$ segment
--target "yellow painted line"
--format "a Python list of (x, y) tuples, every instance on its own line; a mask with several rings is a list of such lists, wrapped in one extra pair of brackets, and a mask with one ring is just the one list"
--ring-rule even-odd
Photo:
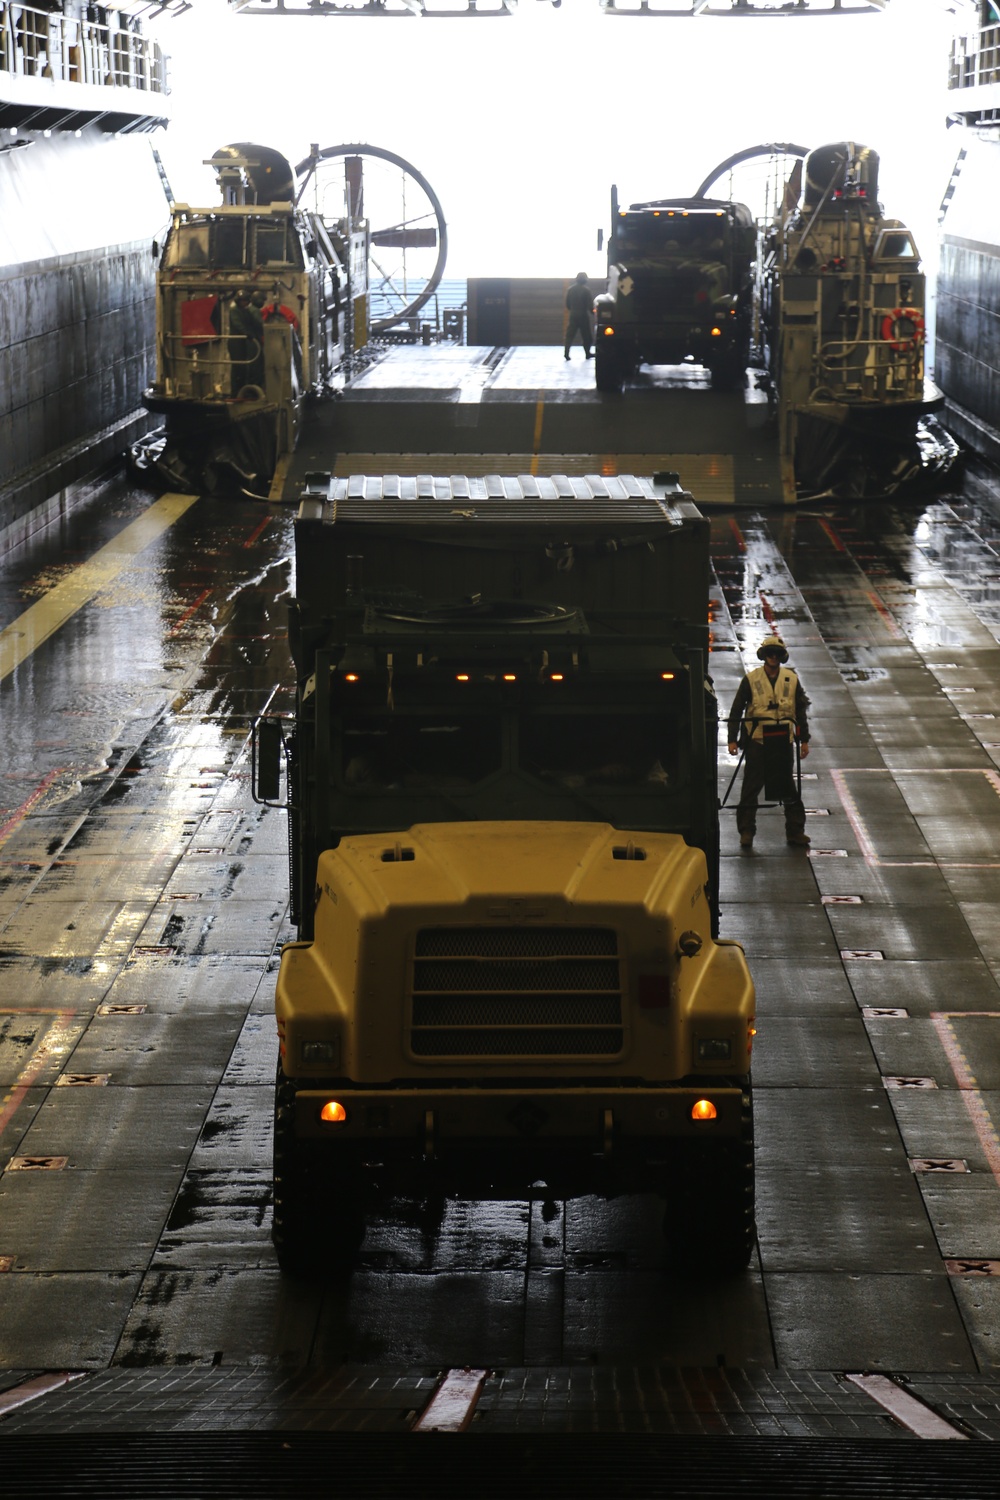
[(0, 681), (4, 680), (79, 610), (118, 577), (141, 552), (159, 537), (195, 503), (197, 495), (166, 494), (153, 503), (147, 510), (88, 560), (75, 569), (0, 633)]
[(532, 444), (532, 459), (530, 472), (533, 476), (537, 476), (544, 414), (544, 400), (539, 396), (536, 407), (534, 430)]

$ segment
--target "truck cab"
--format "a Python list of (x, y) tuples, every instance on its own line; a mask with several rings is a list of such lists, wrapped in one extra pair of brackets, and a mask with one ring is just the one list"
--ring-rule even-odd
[(612, 218), (608, 249), (608, 287), (595, 298), (595, 377), (598, 390), (616, 391), (641, 365), (678, 364), (688, 360), (708, 368), (714, 388), (730, 388), (741, 382), (749, 357), (756, 230), (747, 206), (725, 200), (689, 199), (662, 200), (619, 208), (616, 189), (612, 189)]

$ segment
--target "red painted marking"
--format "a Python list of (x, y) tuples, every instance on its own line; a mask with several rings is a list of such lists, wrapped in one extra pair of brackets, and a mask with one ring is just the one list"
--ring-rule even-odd
[(1000, 1019), (1000, 1013), (982, 1012), (931, 1013), (931, 1019), (951, 1067), (965, 1107), (970, 1118), (994, 1179), (1000, 1187), (1000, 1139), (967, 1061), (956, 1036), (952, 1021), (973, 1016)]
[(821, 529), (827, 536), (837, 551), (844, 552), (848, 551), (845, 544), (838, 534), (829, 523), (824, 519), (819, 519), (818, 523)]
[(211, 593), (211, 589), (205, 589), (201, 593), (190, 607), (178, 620), (172, 628), (168, 631), (168, 635), (172, 635), (178, 632), (192, 615), (198, 610)]
[(243, 544), (244, 548), (249, 548), (253, 546), (259, 538), (272, 519), (270, 516), (266, 516)]
[(25, 801), (0, 826), (0, 845), (5, 842), (41, 800), (49, 789), (64, 772), (64, 768), (57, 768), (47, 774)]
[(905, 638), (892, 616), (880, 599), (872, 591), (866, 591), (866, 597), (882, 618), (889, 632), (895, 639), (900, 640)]
[[(3, 1102), (3, 1106), (0, 1110), (0, 1133), (4, 1129), (19, 1107), (29, 1089), (49, 1059), (49, 1047), (44, 1043), (34, 1052), (32, 1060), (20, 1073), (17, 1082)], [(26, 1013), (40, 1014), (48, 1013), (59, 1018), (64, 1027), (68, 1020), (78, 1014), (72, 1010), (64, 1009), (45, 1012), (36, 1009)], [(19, 1011), (12, 1014), (22, 1014)]]
[(746, 552), (746, 542), (741, 529), (734, 518), (730, 518), (729, 523), (730, 528), (736, 540), (737, 545), (740, 551)]
[(775, 617), (769, 602), (764, 594), (760, 594), (762, 612), (764, 617), (769, 626), (773, 628)]
[(469, 1426), (484, 1383), (489, 1374), (486, 1369), (449, 1370), (421, 1415), (414, 1425), (412, 1431), (440, 1431), (453, 1432), (464, 1431)]
[(857, 1386), (893, 1416), (903, 1426), (922, 1439), (954, 1439), (967, 1440), (966, 1435), (960, 1431), (916, 1397), (909, 1393), (888, 1376), (877, 1374), (847, 1373), (845, 1379)]

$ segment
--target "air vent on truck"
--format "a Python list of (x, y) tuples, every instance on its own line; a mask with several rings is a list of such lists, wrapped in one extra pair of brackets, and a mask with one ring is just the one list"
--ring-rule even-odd
[(620, 967), (616, 933), (608, 928), (429, 928), (417, 933), (413, 967), (411, 1046), (414, 1054), (421, 1057), (500, 1056), (548, 1057), (617, 1055), (624, 1040)]

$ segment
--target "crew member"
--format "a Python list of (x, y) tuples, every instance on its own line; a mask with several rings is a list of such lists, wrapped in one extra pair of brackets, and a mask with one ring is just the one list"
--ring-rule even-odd
[(585, 358), (591, 358), (592, 333), (591, 312), (593, 305), (593, 294), (588, 284), (586, 272), (581, 271), (566, 293), (565, 306), (569, 315), (566, 326), (564, 349), (564, 358), (570, 360), (570, 348), (574, 338), (578, 332), (585, 351)]
[(752, 847), (755, 832), (758, 796), (764, 785), (766, 768), (765, 727), (784, 726), (788, 737), (788, 796), (783, 799), (787, 843), (806, 847), (811, 842), (805, 832), (805, 809), (791, 775), (791, 749), (796, 738), (802, 759), (809, 754), (808, 699), (795, 672), (784, 665), (788, 660), (788, 652), (780, 638), (771, 634), (762, 641), (756, 655), (763, 665), (747, 673), (742, 679), (733, 701), (728, 720), (728, 753), (735, 757), (741, 740), (745, 753), (745, 766), (741, 794), (737, 809), (737, 824), (742, 848)]

